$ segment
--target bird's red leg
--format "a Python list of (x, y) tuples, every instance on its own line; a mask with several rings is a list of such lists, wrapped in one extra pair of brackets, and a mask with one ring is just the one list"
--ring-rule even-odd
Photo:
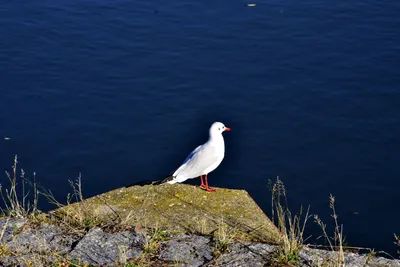
[(201, 188), (205, 188), (206, 186), (204, 183), (203, 177), (204, 176), (200, 175), (201, 185), (200, 186)]
[(205, 175), (205, 187), (206, 191), (210, 192), (214, 192), (217, 190), (214, 188), (212, 188), (208, 186), (208, 175)]

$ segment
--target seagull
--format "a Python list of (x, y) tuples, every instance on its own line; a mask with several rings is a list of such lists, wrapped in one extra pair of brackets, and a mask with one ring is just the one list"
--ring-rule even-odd
[(232, 130), (220, 122), (214, 122), (209, 129), (209, 138), (207, 142), (199, 146), (190, 153), (185, 160), (182, 165), (161, 182), (170, 184), (181, 183), (189, 179), (200, 177), (201, 183), (200, 187), (209, 192), (215, 192), (216, 190), (208, 186), (208, 174), (216, 169), (220, 164), (224, 158), (225, 150), (224, 140), (222, 132)]

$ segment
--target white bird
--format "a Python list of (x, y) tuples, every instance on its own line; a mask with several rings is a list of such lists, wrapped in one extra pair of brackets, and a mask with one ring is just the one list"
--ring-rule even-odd
[(224, 140), (222, 132), (232, 130), (220, 122), (214, 122), (209, 129), (209, 137), (208, 141), (191, 152), (180, 167), (178, 168), (161, 182), (171, 184), (184, 182), (188, 179), (195, 178), (200, 176), (201, 182), (200, 186), (209, 192), (214, 192), (216, 189), (208, 187), (208, 174), (217, 168), (223, 160), (225, 153), (225, 147)]

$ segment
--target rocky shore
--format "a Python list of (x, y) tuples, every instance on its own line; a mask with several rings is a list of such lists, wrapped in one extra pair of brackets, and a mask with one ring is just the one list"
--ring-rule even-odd
[[(62, 207), (46, 214), (25, 218), (14, 218), (4, 217), (0, 218), (0, 266), (185, 266), (335, 266), (338, 258), (336, 252), (305, 247), (300, 250), (294, 262), (281, 261), (279, 250), (280, 232), (246, 192), (242, 190), (218, 189), (216, 193), (211, 194), (191, 185), (166, 185), (164, 186), (139, 186), (118, 189), (89, 199)], [(379, 257), (371, 253), (365, 254), (345, 253), (345, 266), (400, 266), (400, 261)]]
[[(276, 258), (277, 245), (255, 242), (228, 242), (224, 248), (220, 247), (219, 241), (212, 237), (189, 234), (170, 235), (164, 231), (162, 237), (153, 235), (143, 231), (127, 231), (110, 233), (98, 227), (91, 228), (82, 236), (68, 234), (67, 231), (56, 226), (44, 223), (40, 225), (31, 226), (26, 219), (15, 219), (1, 218), (0, 222), (1, 236), (0, 259), (0, 266), (274, 266), (278, 266)], [(329, 261), (334, 261), (336, 256), (334, 252), (316, 249), (305, 248), (300, 253), (300, 260), (297, 266), (329, 266)], [(400, 261), (351, 253), (345, 253), (346, 266), (400, 266)], [(148, 245), (154, 243), (152, 251)]]

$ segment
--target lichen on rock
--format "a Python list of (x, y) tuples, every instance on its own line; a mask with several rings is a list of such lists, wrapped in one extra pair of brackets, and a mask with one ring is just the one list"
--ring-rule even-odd
[(165, 229), (174, 234), (194, 233), (207, 234), (213, 234), (221, 227), (225, 227), (234, 233), (238, 240), (247, 241), (259, 241), (275, 243), (279, 240), (279, 231), (246, 191), (218, 188), (216, 193), (210, 193), (195, 186), (183, 184), (163, 184), (159, 185), (134, 186), (127, 188), (121, 188), (87, 199), (84, 205), (89, 205), (90, 209), (96, 211), (99, 216), (106, 217), (117, 213), (120, 218), (125, 218), (131, 214), (131, 218), (127, 223), (135, 226)]

